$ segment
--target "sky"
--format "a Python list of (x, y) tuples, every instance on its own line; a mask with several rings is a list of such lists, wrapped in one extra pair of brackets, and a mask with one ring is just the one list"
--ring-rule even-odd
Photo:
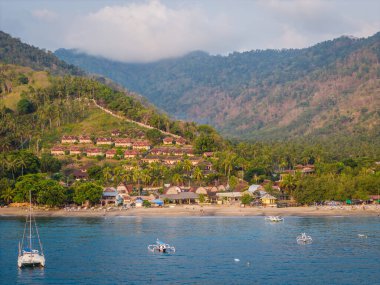
[(240, 52), (258, 49), (304, 48), (320, 42), (346, 35), (358, 37), (368, 37), (380, 31), (380, 1), (374, 0), (159, 0), (0, 0), (0, 30), (20, 39), (28, 44), (54, 51), (59, 48), (74, 48), (89, 54), (126, 62), (150, 62), (165, 58), (177, 57), (196, 50), (201, 50), (213, 54), (226, 55), (235, 51)]

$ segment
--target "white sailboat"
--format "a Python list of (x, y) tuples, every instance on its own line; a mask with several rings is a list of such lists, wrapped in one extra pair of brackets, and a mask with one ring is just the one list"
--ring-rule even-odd
[[(40, 240), (36, 222), (32, 214), (31, 193), (30, 191), (30, 202), (29, 213), (26, 218), (26, 221), (24, 229), (22, 241), (19, 242), (18, 263), (18, 268), (29, 266), (40, 266), (45, 267), (45, 257), (44, 257), (42, 245)], [(39, 249), (33, 248), (33, 237), (34, 233), (37, 236)], [(32, 223), (34, 226), (33, 228)]]

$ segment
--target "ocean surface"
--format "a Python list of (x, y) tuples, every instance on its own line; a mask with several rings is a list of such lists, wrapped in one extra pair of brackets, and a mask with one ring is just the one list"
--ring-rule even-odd
[[(275, 224), (265, 221), (264, 217), (201, 217), (159, 218), (126, 217), (98, 218), (37, 218), (40, 234), (46, 255), (46, 267), (42, 269), (17, 269), (18, 242), (22, 235), (25, 219), (12, 217), (0, 217), (0, 284), (252, 284), (380, 284), (380, 217), (286, 217), (284, 222)], [(156, 237), (176, 247), (176, 254), (153, 254), (147, 250), (147, 245), (155, 243)], [(309, 245), (300, 245), (296, 243), (296, 238), (301, 232), (305, 232), (313, 237), (313, 243)], [(357, 234), (365, 234), (368, 238), (360, 238)]]

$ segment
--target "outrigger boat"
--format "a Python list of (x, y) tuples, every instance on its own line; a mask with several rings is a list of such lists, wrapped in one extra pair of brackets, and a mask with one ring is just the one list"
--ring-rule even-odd
[(279, 216), (268, 216), (267, 218), (266, 216), (266, 220), (270, 221), (271, 222), (281, 222), (285, 220), (281, 217)]
[[(31, 193), (30, 194), (30, 201), (29, 214), (26, 218), (26, 221), (24, 229), (23, 237), (21, 243), (19, 241), (18, 260), (18, 268), (29, 266), (40, 266), (45, 267), (45, 259), (41, 242), (40, 240), (36, 222), (32, 214)], [(36, 234), (38, 241), (39, 249), (33, 249), (32, 238), (33, 234)], [(26, 244), (24, 248), (24, 242), (27, 238)], [(32, 224), (32, 219), (34, 224), (34, 230)], [(26, 238), (27, 230), (29, 234)]]
[(298, 244), (308, 244), (312, 243), (312, 237), (307, 235), (305, 234), (307, 233), (302, 233), (301, 235), (297, 236), (297, 240), (296, 238)]
[(170, 245), (163, 242), (158, 239), (156, 240), (156, 244), (150, 245), (148, 245), (148, 250), (152, 252), (159, 252), (166, 253), (175, 252), (175, 247)]

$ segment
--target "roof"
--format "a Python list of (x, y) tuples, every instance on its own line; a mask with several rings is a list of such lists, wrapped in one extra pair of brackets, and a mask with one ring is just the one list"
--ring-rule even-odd
[(216, 193), (216, 196), (221, 197), (235, 198), (235, 197), (237, 198), (242, 197), (243, 194), (240, 192), (227, 192), (223, 193)]
[(170, 200), (174, 200), (191, 199), (195, 199), (199, 198), (199, 195), (195, 193), (191, 192), (181, 192), (177, 194), (166, 194), (160, 195), (160, 199), (164, 199), (166, 198)]
[(253, 193), (257, 191), (261, 186), (262, 185), (252, 184), (248, 189), (249, 192)]
[(277, 199), (277, 198), (267, 193), (260, 198), (262, 199)]
[(104, 189), (103, 192), (103, 197), (116, 197), (118, 195), (118, 191), (113, 187), (108, 187)]

